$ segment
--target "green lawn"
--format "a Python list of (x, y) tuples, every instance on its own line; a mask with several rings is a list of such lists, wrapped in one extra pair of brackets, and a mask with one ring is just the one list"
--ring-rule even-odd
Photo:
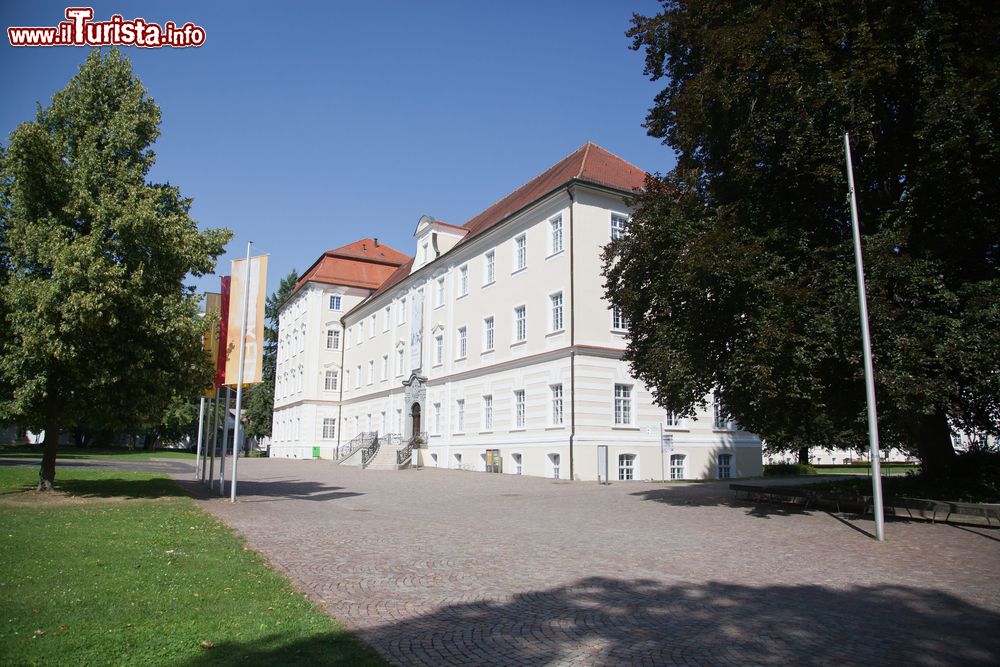
[[(870, 475), (870, 467), (866, 464), (861, 465), (815, 465), (818, 474), (849, 474)], [(918, 466), (913, 464), (889, 465), (883, 464), (880, 468), (882, 476), (899, 475), (904, 475), (910, 473), (916, 473), (918, 470)]]
[[(194, 460), (196, 453), (179, 450), (158, 450), (150, 452), (141, 450), (131, 451), (124, 448), (81, 448), (63, 445), (58, 450), (57, 459), (86, 459), (105, 460), (146, 461), (156, 458)], [(0, 445), (0, 457), (35, 458), (42, 458), (42, 447), (8, 443)]]
[(198, 508), (171, 480), (157, 474), (73, 469), (57, 469), (56, 495), (32, 492), (38, 476), (35, 466), (0, 467), (0, 555), (5, 569), (0, 581), (0, 662), (6, 665), (345, 665), (385, 664), (377, 655), (313, 605), (224, 525)]

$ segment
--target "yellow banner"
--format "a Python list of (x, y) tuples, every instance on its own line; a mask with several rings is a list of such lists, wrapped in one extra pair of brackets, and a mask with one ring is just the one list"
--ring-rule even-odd
[[(219, 324), (218, 320), (221, 314), (222, 299), (222, 295), (217, 293), (205, 293), (205, 316), (214, 320), (213, 324), (203, 337), (203, 346), (212, 362), (213, 369), (219, 354), (220, 339), (219, 330)], [(215, 394), (214, 384), (205, 390), (205, 398), (213, 398)]]
[[(249, 384), (261, 382), (264, 335), (264, 311), (267, 264), (267, 254), (250, 258), (249, 277), (249, 303), (245, 343), (243, 384)], [(240, 341), (245, 293), (248, 285), (247, 274), (247, 260), (232, 260), (228, 326), (226, 346), (227, 356), (225, 378), (225, 384), (234, 385), (238, 384), (239, 370)]]

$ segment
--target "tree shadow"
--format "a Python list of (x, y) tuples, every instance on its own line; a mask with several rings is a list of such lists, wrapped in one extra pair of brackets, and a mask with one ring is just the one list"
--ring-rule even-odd
[(132, 479), (111, 478), (92, 480), (84, 480), (70, 479), (60, 480), (57, 473), (55, 484), (56, 490), (65, 492), (74, 496), (98, 498), (154, 499), (168, 497), (182, 497), (186, 495), (172, 479), (166, 477), (136, 480)]
[[(288, 478), (266, 481), (259, 480), (237, 481), (237, 497), (240, 502), (248, 503), (261, 502), (272, 502), (276, 500), (293, 499), (315, 501), (326, 501), (365, 495), (359, 492), (343, 491), (343, 487), (331, 486), (316, 482)], [(198, 499), (207, 499), (220, 497), (216, 480), (211, 489), (200, 481), (176, 479), (176, 483), (189, 495)], [(229, 498), (230, 481), (226, 480), (226, 490), (225, 497)]]
[(212, 648), (206, 650), (197, 657), (180, 664), (190, 667), (245, 667), (249, 665), (280, 665), (284, 667), (348, 667), (381, 666), (386, 664), (376, 651), (346, 631), (315, 634), (305, 639), (290, 641), (285, 634), (272, 634), (250, 642), (216, 642)]
[[(943, 592), (898, 586), (858, 587), (842, 590), (815, 585), (753, 587), (717, 582), (669, 585), (651, 580), (623, 580), (591, 576), (566, 586), (514, 595), (506, 602), (483, 601), (450, 605), (431, 613), (358, 631), (358, 635), (393, 663), (412, 665), (467, 664), (484, 665), (535, 665), (572, 664), (589, 665), (760, 664), (783, 665), (1000, 665), (1000, 614)], [(213, 660), (220, 653), (187, 663), (193, 667), (212, 664), (305, 664), (286, 659), (310, 648), (314, 640), (297, 645), (272, 646), (255, 643), (226, 646), (226, 661)], [(321, 658), (312, 664), (342, 664), (331, 654), (328, 663)]]
[(747, 515), (759, 518), (765, 518), (801, 515), (811, 513), (803, 505), (794, 503), (775, 503), (751, 500), (737, 497), (734, 492), (728, 489), (728, 485), (714, 484), (712, 486), (692, 487), (686, 485), (644, 490), (629, 494), (650, 501), (658, 502), (678, 507), (729, 507), (745, 509)]

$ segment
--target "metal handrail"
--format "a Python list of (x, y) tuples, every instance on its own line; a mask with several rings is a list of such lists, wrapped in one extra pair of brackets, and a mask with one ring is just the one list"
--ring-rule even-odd
[(378, 432), (363, 432), (360, 433), (340, 449), (336, 461), (341, 462), (352, 455), (360, 449), (371, 446), (371, 444), (377, 440)]
[(362, 468), (366, 468), (374, 458), (379, 450), (381, 444), (376, 436), (376, 439), (367, 447), (362, 452)]

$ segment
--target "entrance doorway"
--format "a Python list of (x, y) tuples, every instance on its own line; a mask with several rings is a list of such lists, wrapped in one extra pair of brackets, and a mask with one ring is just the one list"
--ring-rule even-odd
[(415, 402), (411, 409), (412, 428), (411, 435), (414, 437), (418, 436), (421, 432), (421, 410), (419, 402)]

